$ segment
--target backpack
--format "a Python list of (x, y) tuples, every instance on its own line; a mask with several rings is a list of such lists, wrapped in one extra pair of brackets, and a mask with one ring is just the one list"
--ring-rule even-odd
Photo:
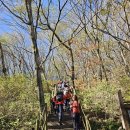
[(56, 100), (60, 102), (63, 101), (63, 93), (58, 93), (56, 96)]

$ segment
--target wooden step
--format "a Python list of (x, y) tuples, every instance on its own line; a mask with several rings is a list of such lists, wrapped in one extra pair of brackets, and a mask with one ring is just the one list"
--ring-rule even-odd
[(64, 114), (63, 112), (63, 119), (61, 127), (58, 122), (58, 118), (57, 114), (50, 114), (48, 117), (48, 130), (60, 130), (58, 129), (67, 130), (73, 130), (73, 125), (72, 118), (70, 114), (70, 113), (65, 112)]

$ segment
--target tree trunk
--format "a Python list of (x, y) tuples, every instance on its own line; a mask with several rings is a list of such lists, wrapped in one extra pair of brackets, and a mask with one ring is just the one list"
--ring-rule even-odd
[(129, 67), (127, 63), (127, 61), (124, 54), (122, 46), (119, 44), (119, 46), (121, 50), (121, 54), (120, 54), (123, 62), (124, 62), (125, 67), (125, 71), (126, 75), (130, 77), (130, 71)]
[[(102, 70), (104, 74), (106, 81), (108, 81), (107, 73), (106, 72), (105, 67), (103, 63), (102, 58), (100, 52), (99, 45), (99, 41), (96, 42), (98, 42), (98, 46), (97, 53), (99, 59), (101, 63)], [(101, 78), (102, 80), (102, 75)], [(100, 70), (101, 71), (101, 67)], [(95, 39), (95, 41), (96, 41), (96, 40)], [(102, 72), (100, 72), (100, 73), (101, 73)]]
[(39, 52), (37, 44), (37, 32), (35, 27), (34, 26), (32, 12), (32, 1), (30, 0), (25, 0), (27, 12), (28, 12), (28, 17), (30, 25), (31, 32), (30, 36), (31, 34), (31, 38), (33, 46), (34, 51), (34, 55), (36, 70), (37, 79), (37, 83), (39, 95), (40, 108), (42, 112), (43, 110), (45, 102), (43, 101), (45, 101), (44, 98), (44, 93), (42, 83), (41, 69), (41, 65)]
[(61, 80), (60, 72), (57, 66), (56, 65), (54, 57), (53, 56), (53, 60), (54, 64), (53, 64), (57, 72), (59, 80), (60, 78)]
[(71, 61), (72, 63), (71, 68), (72, 74), (71, 72), (71, 77), (73, 88), (75, 88), (75, 82), (74, 81), (75, 77), (75, 73), (74, 60), (73, 51), (71, 47), (71, 43), (69, 43), (70, 47), (69, 52), (70, 50)]
[(8, 76), (7, 75), (5, 64), (4, 57), (3, 50), (1, 42), (0, 43), (0, 48), (1, 54), (2, 66), (2, 71), (4, 76)]

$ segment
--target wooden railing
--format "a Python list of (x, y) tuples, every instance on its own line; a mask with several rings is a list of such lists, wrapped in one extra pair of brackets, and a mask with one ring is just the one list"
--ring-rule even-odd
[(39, 120), (37, 120), (36, 130), (47, 130), (47, 114), (48, 116), (47, 109), (47, 105), (46, 103), (43, 111), (39, 116)]
[(128, 130), (130, 130), (130, 116), (128, 112), (129, 110), (130, 112), (130, 101), (124, 101), (124, 99), (122, 95), (121, 90), (119, 90), (118, 93), (118, 97), (120, 110), (121, 114), (121, 118), (123, 129)]
[(38, 118), (37, 116), (35, 128), (32, 128), (32, 130), (47, 130), (47, 119), (48, 113), (47, 108), (47, 104), (46, 102), (42, 113), (39, 113)]
[(88, 118), (88, 114), (87, 116), (84, 111), (82, 105), (80, 109), (81, 113), (81, 116), (82, 124), (85, 130), (91, 130), (91, 126)]

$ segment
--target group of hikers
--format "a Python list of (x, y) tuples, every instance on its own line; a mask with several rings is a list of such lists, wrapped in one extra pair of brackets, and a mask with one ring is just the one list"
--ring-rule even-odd
[(71, 89), (68, 82), (59, 81), (61, 82), (58, 82), (58, 84), (56, 84), (56, 94), (52, 97), (51, 101), (52, 107), (52, 111), (53, 109), (54, 113), (58, 115), (59, 126), (60, 125), (62, 125), (63, 117), (63, 112), (65, 111), (70, 113), (70, 116), (72, 116), (73, 122), (73, 126), (74, 130), (80, 130), (80, 103), (79, 103), (77, 95), (73, 94), (73, 92), (72, 87)]

